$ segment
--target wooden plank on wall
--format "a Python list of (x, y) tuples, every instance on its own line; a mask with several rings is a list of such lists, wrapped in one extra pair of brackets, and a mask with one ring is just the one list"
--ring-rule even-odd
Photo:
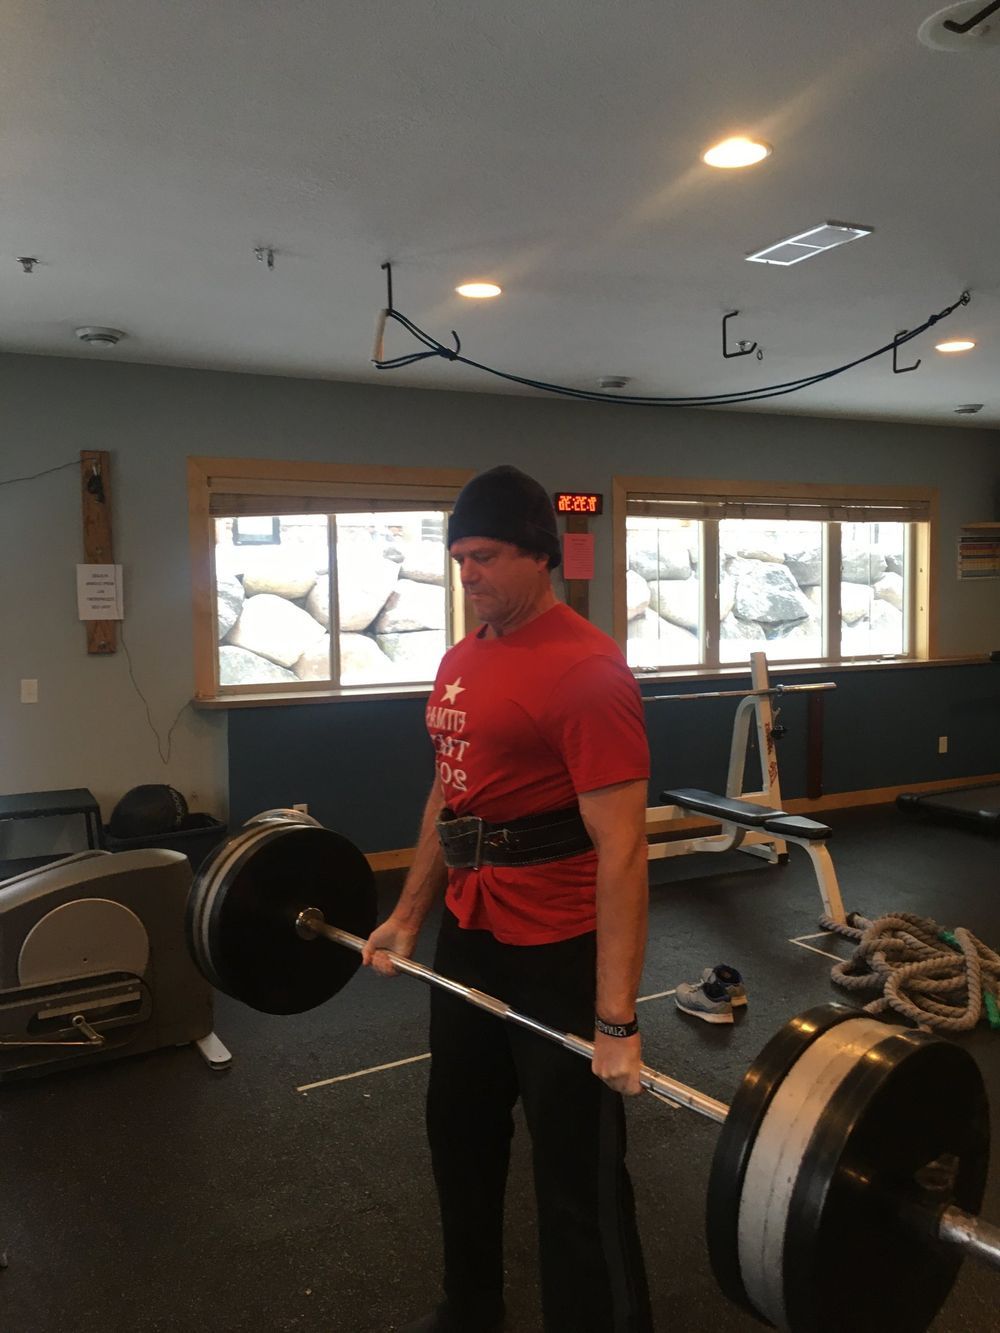
[[(110, 454), (106, 451), (80, 451), (83, 531), (83, 562), (87, 564), (114, 564), (111, 514)], [(117, 651), (117, 621), (85, 621), (88, 655), (111, 655)]]

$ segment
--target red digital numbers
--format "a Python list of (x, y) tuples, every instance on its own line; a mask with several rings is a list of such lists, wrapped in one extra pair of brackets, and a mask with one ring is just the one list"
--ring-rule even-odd
[(555, 506), (558, 513), (594, 515), (602, 513), (603, 507), (603, 494), (597, 493), (558, 492), (555, 496)]

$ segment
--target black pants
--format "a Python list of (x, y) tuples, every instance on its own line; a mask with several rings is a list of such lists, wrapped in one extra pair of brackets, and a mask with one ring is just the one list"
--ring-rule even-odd
[[(625, 1166), (625, 1119), (622, 1099), (594, 1077), (586, 1059), (520, 1027), (504, 1022), (437, 988), (431, 1000), (431, 1069), (426, 1118), (444, 1233), (445, 1292), (453, 1309), (467, 1314), (470, 1332), (503, 1306), (503, 1204), (513, 1126), (512, 1109), (520, 1095), (531, 1136), (538, 1216), (542, 1298), (546, 1333), (650, 1333), (652, 1326), (645, 1272), (636, 1226), (632, 1188)], [(500, 944), (489, 932), (462, 930), (446, 909), (437, 945), (435, 968), (443, 974), (498, 997), (521, 1012), (554, 1027), (588, 1037), (593, 1031), (596, 947), (594, 934), (550, 945), (524, 947)]]

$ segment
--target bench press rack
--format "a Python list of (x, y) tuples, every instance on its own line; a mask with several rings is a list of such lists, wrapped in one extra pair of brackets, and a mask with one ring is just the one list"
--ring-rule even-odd
[[(826, 844), (831, 832), (827, 825), (782, 811), (777, 755), (775, 748), (772, 697), (792, 692), (812, 692), (836, 688), (832, 682), (787, 686), (770, 686), (766, 655), (760, 651), (750, 655), (752, 689), (646, 697), (645, 703), (727, 697), (740, 698), (734, 719), (725, 795), (719, 795), (701, 789), (679, 788), (662, 791), (663, 804), (646, 810), (647, 835), (668, 832), (670, 822), (701, 814), (722, 825), (721, 833), (648, 843), (649, 861), (701, 852), (743, 851), (774, 864), (787, 859), (787, 843), (793, 843), (805, 849), (813, 866), (825, 916), (843, 924), (846, 919), (834, 865)], [(751, 717), (755, 724), (761, 786), (757, 792), (743, 790)]]

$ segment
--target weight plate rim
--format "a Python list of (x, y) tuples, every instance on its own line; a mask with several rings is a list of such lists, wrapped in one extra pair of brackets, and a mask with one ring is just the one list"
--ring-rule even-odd
[(804, 1174), (804, 1163), (829, 1107), (841, 1087), (869, 1055), (886, 1041), (887, 1025), (875, 1016), (857, 1012), (852, 1022), (830, 1026), (805, 1049), (778, 1084), (752, 1142), (739, 1195), (739, 1251), (741, 1280), (752, 1308), (763, 1319), (781, 1329), (799, 1327), (788, 1322), (784, 1301), (783, 1260), (793, 1190)]
[[(218, 926), (218, 905), (220, 900), (249, 861), (266, 845), (285, 835), (288, 831), (311, 827), (307, 825), (276, 821), (269, 823), (247, 826), (246, 833), (239, 846), (233, 849), (233, 856), (222, 865), (203, 904), (200, 920), (199, 938), (206, 957), (212, 958), (211, 938), (213, 926)], [(219, 980), (215, 983), (226, 994), (243, 1002), (230, 978), (213, 963), (212, 971)]]
[(811, 1008), (787, 1021), (759, 1052), (747, 1073), (757, 1070), (759, 1077), (749, 1084), (745, 1075), (731, 1102), (712, 1158), (706, 1202), (706, 1234), (711, 1268), (716, 1282), (727, 1298), (759, 1318), (763, 1318), (750, 1299), (742, 1279), (738, 1237), (740, 1200), (750, 1155), (763, 1119), (784, 1077), (803, 1053), (820, 1037), (843, 1022), (865, 1016), (860, 1009), (832, 1002)]
[(220, 875), (231, 857), (256, 833), (256, 829), (246, 826), (217, 846), (201, 864), (192, 879), (185, 910), (185, 930), (190, 950), (196, 964), (212, 983), (216, 984), (214, 977), (207, 975), (213, 971), (210, 960), (201, 947), (201, 925), (206, 900), (213, 894)]
[[(986, 1133), (979, 1176), (974, 1182), (972, 1194), (959, 1203), (966, 1211), (977, 1213), (981, 1205), (988, 1173), (989, 1140), (988, 1097), (980, 1068), (967, 1050), (932, 1033), (890, 1028), (883, 1042), (871, 1051), (872, 1060), (859, 1062), (837, 1088), (828, 1105), (829, 1117), (821, 1118), (803, 1157), (814, 1165), (800, 1173), (789, 1201), (785, 1244), (782, 1258), (783, 1304), (788, 1328), (816, 1328), (816, 1314), (804, 1292), (806, 1284), (794, 1282), (795, 1275), (815, 1271), (813, 1250), (819, 1236), (829, 1183), (843, 1153), (843, 1130), (833, 1139), (831, 1125), (842, 1124), (846, 1114), (851, 1132), (855, 1131), (865, 1109), (870, 1109), (895, 1074), (905, 1069), (905, 1062), (897, 1058), (887, 1062), (887, 1056), (907, 1050), (918, 1059), (932, 1049), (971, 1073), (979, 1105), (985, 1114)], [(965, 1257), (959, 1250), (939, 1244), (935, 1251), (935, 1263), (951, 1273), (934, 1311), (920, 1327), (927, 1327), (947, 1299)], [(822, 1200), (817, 1200), (813, 1187), (818, 1179), (828, 1181)], [(919, 1232), (913, 1231), (913, 1254), (919, 1255)], [(876, 1327), (885, 1328), (884, 1321), (878, 1320)]]
[(189, 941), (196, 964), (212, 985), (226, 994), (231, 993), (212, 962), (212, 954), (208, 944), (208, 925), (209, 913), (223, 883), (227, 882), (237, 864), (241, 865), (260, 840), (263, 830), (273, 831), (276, 825), (247, 826), (220, 847), (210, 863), (203, 864), (196, 875), (190, 891), (186, 921)]

